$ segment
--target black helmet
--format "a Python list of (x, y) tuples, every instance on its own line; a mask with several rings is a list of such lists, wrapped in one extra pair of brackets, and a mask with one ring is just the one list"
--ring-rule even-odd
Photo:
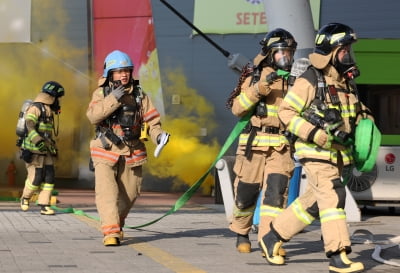
[(48, 81), (43, 85), (42, 90), (43, 93), (46, 93), (56, 98), (64, 96), (65, 92), (64, 93), (64, 89), (58, 82), (54, 81)]
[[(297, 47), (297, 43), (291, 33), (281, 28), (277, 28), (268, 32), (264, 38), (259, 42), (262, 47), (261, 55), (266, 56), (266, 60), (268, 65), (274, 65), (273, 53), (280, 49), (290, 50), (294, 53)], [(293, 60), (289, 61), (292, 62)]]
[(277, 28), (267, 33), (265, 37), (260, 41), (260, 45), (262, 45), (262, 52), (266, 57), (272, 48), (290, 48), (294, 50), (296, 49), (297, 45), (292, 34), (285, 30), (280, 28)]
[(346, 25), (339, 23), (331, 23), (321, 27), (316, 36), (315, 43), (315, 47), (314, 52), (323, 55), (327, 55), (331, 53), (336, 47), (344, 45), (350, 44), (357, 41), (356, 35), (352, 28)]

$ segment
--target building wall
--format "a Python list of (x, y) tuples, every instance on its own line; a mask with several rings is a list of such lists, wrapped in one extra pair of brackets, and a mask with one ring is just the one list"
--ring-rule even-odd
[(396, 0), (367, 1), (363, 0), (352, 0), (351, 2), (344, 0), (321, 0), (320, 26), (331, 22), (340, 22), (351, 26), (356, 31), (358, 38), (367, 39), (365, 38), (376, 39), (400, 39), (400, 21), (398, 15), (400, 8), (400, 1)]
[[(152, 6), (156, 36), (156, 42), (159, 55), (160, 71), (162, 75), (175, 68), (181, 68), (187, 80), (187, 84), (192, 88), (196, 89), (200, 95), (204, 96), (207, 100), (215, 109), (215, 116), (218, 126), (213, 137), (217, 137), (221, 146), (238, 120), (225, 106), (226, 101), (229, 95), (237, 83), (239, 73), (228, 67), (228, 60), (221, 52), (199, 35), (192, 36), (192, 28), (166, 7), (164, 4), (157, 0), (152, 0)], [(239, 53), (251, 59), (260, 51), (260, 47), (259, 43), (265, 34), (251, 35), (208, 35), (208, 37), (218, 45), (232, 54)], [(193, 23), (194, 1), (180, 0), (170, 1), (166, 1), (171, 5), (189, 21)], [(234, 149), (228, 152), (234, 154)]]

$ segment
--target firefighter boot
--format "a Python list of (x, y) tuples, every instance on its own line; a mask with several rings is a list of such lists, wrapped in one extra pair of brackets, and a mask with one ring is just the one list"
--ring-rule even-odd
[(272, 265), (283, 265), (285, 262), (285, 258), (279, 255), (279, 250), (281, 247), (283, 243), (283, 241), (278, 238), (272, 230), (265, 235), (259, 243), (259, 245), (267, 261)]
[[(279, 256), (286, 257), (287, 254), (285, 249), (282, 247), (280, 247), (278, 252)], [(262, 251), (261, 250), (262, 257), (265, 257), (265, 253)]]
[(247, 234), (245, 235), (237, 234), (237, 241), (236, 246), (237, 250), (241, 253), (250, 253), (251, 251), (251, 244), (249, 239), (249, 235)]
[(43, 215), (54, 215), (55, 213), (55, 211), (48, 205), (40, 205), (41, 207), (41, 211), (39, 212)]
[(105, 237), (103, 240), (104, 247), (105, 246), (119, 246), (120, 244), (120, 239), (117, 237)]
[(350, 260), (348, 258), (345, 250), (341, 250), (343, 251), (337, 252), (330, 257), (329, 270), (329, 272), (353, 272), (351, 273), (357, 272), (361, 272), (365, 269), (364, 268), (363, 264), (360, 262), (353, 262)]
[(29, 199), (27, 198), (22, 197), (21, 200), (21, 204), (20, 204), (22, 211), (27, 211), (29, 208)]

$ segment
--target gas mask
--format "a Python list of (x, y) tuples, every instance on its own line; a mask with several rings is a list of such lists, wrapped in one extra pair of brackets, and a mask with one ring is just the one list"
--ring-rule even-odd
[(287, 71), (289, 71), (293, 62), (293, 50), (289, 49), (279, 49), (273, 53), (273, 55), (274, 61), (277, 53), (278, 54), (281, 55), (277, 61), (275, 61), (274, 62), (277, 68), (280, 69)]
[(356, 64), (354, 53), (350, 45), (348, 45), (339, 48), (336, 52), (333, 67), (334, 66), (340, 75), (349, 80), (351, 80), (359, 76), (360, 72), (357, 67)]
[(136, 106), (134, 105), (123, 105), (119, 110), (117, 117), (119, 123), (124, 133), (124, 139), (129, 141), (134, 139), (135, 137), (133, 133), (133, 127), (135, 123), (135, 118)]
[(53, 103), (53, 104), (50, 105), (50, 109), (58, 115), (58, 113), (59, 115), (61, 111), (60, 102), (59, 104), (59, 99), (57, 98), (56, 97)]

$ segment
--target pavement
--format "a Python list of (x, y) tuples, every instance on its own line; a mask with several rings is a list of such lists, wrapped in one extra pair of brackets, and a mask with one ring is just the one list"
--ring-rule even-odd
[[(247, 254), (239, 254), (235, 248), (236, 237), (228, 228), (228, 223), (223, 204), (215, 204), (215, 197), (197, 195), (193, 197), (178, 211), (142, 228), (131, 228), (160, 219), (175, 203), (182, 193), (163, 193), (143, 192), (126, 220), (125, 237), (120, 247), (103, 247), (99, 227), (98, 216), (94, 201), (94, 192), (90, 190), (80, 190), (60, 189), (57, 198), (58, 213), (53, 216), (42, 216), (37, 206), (32, 205), (29, 211), (23, 212), (16, 201), (0, 201), (0, 272), (14, 273), (46, 273), (50, 272), (61, 273), (108, 273), (112, 272), (161, 273), (173, 272), (190, 273), (274, 272), (293, 273), (328, 272), (328, 261), (323, 252), (319, 222), (312, 224), (283, 246), (287, 251), (287, 264), (282, 266), (271, 266), (262, 258), (257, 242), (257, 234), (251, 232), (252, 252)], [(391, 262), (400, 264), (400, 253), (398, 238), (400, 231), (400, 215), (399, 208), (393, 209), (379, 207), (362, 210), (362, 221), (348, 224), (350, 231), (353, 235), (353, 252), (348, 256), (353, 260), (363, 262), (367, 272), (400, 272), (399, 267), (378, 262), (371, 257), (375, 248), (383, 247), (380, 257)]]

